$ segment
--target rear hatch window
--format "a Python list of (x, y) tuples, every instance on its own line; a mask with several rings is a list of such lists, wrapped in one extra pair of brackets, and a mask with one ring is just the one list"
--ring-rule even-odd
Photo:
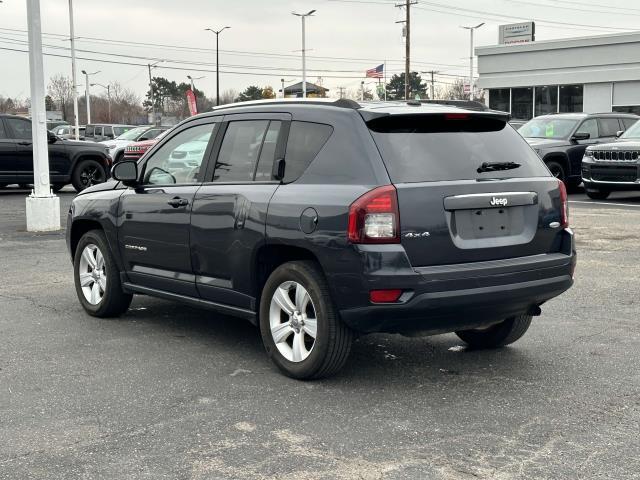
[(404, 115), (392, 115), (371, 120), (367, 123), (393, 183), (402, 183), (503, 178), (515, 178), (549, 176), (548, 171), (541, 160), (520, 135), (502, 119), (488, 117), (481, 114), (452, 113), (448, 114)]

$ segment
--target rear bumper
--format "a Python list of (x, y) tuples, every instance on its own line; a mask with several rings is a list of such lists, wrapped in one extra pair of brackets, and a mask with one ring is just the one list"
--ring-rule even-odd
[(405, 290), (400, 303), (388, 304), (373, 304), (364, 299), (360, 305), (340, 309), (341, 319), (354, 330), (362, 332), (419, 332), (427, 334), (443, 333), (489, 325), (514, 315), (526, 313), (536, 313), (538, 306), (566, 291), (573, 283), (572, 275), (575, 267), (576, 259), (572, 233), (567, 229), (565, 251), (510, 259), (410, 269), (399, 275), (387, 275), (380, 271), (365, 275), (363, 285), (357, 288), (365, 293), (372, 289), (399, 288)]

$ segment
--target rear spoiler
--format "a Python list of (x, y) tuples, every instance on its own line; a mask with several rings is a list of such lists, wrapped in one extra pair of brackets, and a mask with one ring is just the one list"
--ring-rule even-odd
[(421, 109), (417, 109), (414, 111), (407, 109), (400, 112), (394, 112), (394, 113), (382, 111), (358, 110), (358, 111), (366, 123), (367, 122), (384, 117), (397, 116), (411, 116), (415, 115), (424, 116), (466, 115), (475, 118), (484, 118), (502, 121), (506, 123), (511, 119), (511, 115), (507, 112), (487, 109), (483, 111), (471, 111), (466, 109), (442, 111), (425, 111)]

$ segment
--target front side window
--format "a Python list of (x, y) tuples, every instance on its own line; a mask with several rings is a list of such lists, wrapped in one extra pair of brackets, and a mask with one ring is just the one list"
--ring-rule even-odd
[(256, 164), (270, 120), (247, 120), (245, 121), (235, 121), (228, 124), (216, 163), (213, 182), (239, 182), (252, 181)]
[(617, 118), (599, 118), (599, 127), (600, 133), (602, 137), (615, 137), (617, 133), (621, 128), (620, 124)]
[(85, 136), (88, 137), (93, 137), (95, 134), (95, 127), (92, 125), (87, 125), (85, 129)]
[(103, 136), (103, 127), (99, 126), (98, 126), (96, 127), (95, 128), (95, 132), (94, 136), (96, 137), (100, 137)]
[(576, 133), (589, 133), (591, 139), (598, 138), (599, 136), (598, 124), (595, 118), (591, 118), (586, 120), (581, 124)]
[(6, 122), (9, 124), (9, 128), (13, 131), (13, 138), (23, 140), (32, 140), (32, 128), (31, 123), (29, 120), (17, 118), (5, 118)]
[(215, 130), (217, 123), (198, 125), (182, 131), (170, 139), (155, 152), (146, 163), (143, 179), (143, 183), (153, 185), (188, 184), (198, 183), (198, 176), (211, 137)]
[(6, 139), (8, 136), (5, 129), (2, 119), (0, 117), (0, 139)]

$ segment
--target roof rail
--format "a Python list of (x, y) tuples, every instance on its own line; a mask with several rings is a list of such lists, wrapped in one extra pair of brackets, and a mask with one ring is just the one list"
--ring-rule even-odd
[(269, 105), (289, 105), (293, 104), (304, 105), (316, 105), (329, 106), (341, 108), (357, 109), (362, 108), (360, 104), (353, 100), (347, 99), (340, 99), (336, 100), (319, 98), (308, 99), (298, 98), (293, 98), (289, 99), (267, 99), (243, 102), (237, 102), (213, 107), (212, 111), (217, 111), (226, 109), (246, 106)]
[(450, 106), (454, 106), (462, 108), (469, 110), (480, 111), (486, 111), (491, 110), (484, 103), (477, 101), (467, 100), (463, 100), (427, 99), (419, 100), (420, 103), (433, 104), (437, 104)]

